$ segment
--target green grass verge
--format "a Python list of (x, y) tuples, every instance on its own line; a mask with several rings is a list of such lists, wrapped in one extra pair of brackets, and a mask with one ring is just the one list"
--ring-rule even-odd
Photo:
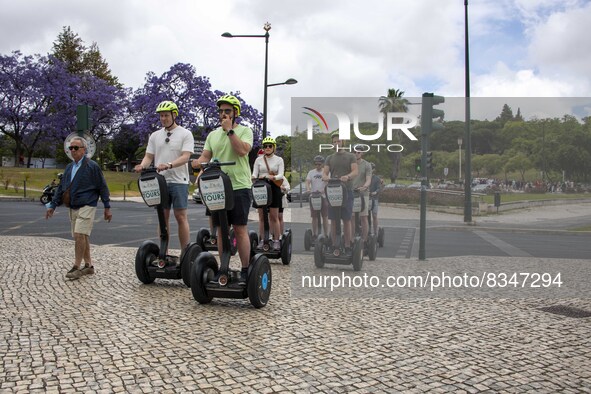
[[(8, 167), (0, 167), (0, 195), (9, 196), (24, 196), (24, 184), (26, 180), (27, 193), (27, 197), (38, 198), (41, 196), (42, 189), (54, 179), (57, 179), (57, 174), (64, 171), (53, 169), (31, 169)], [(139, 174), (131, 172), (126, 172), (104, 171), (105, 178), (109, 187), (112, 196), (122, 197), (124, 195), (131, 197), (140, 195), (137, 186), (137, 181)], [(195, 186), (190, 185), (191, 194)]]

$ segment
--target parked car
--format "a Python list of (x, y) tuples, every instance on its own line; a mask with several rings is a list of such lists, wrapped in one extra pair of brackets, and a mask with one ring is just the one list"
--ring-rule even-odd
[[(421, 182), (414, 182), (408, 186), (408, 188), (421, 189)], [(427, 185), (427, 189), (432, 189), (433, 187), (433, 185), (431, 183)]]
[(393, 189), (399, 189), (406, 188), (406, 185), (402, 184), (391, 183), (384, 186), (384, 190)]
[(201, 196), (200, 196), (198, 188), (195, 188), (195, 190), (192, 195), (193, 201), (198, 204), (202, 204)]
[[(306, 193), (306, 189), (305, 184), (301, 183), (291, 187), (291, 190), (287, 193), (287, 198), (289, 202), (299, 202), (300, 200), (303, 202), (308, 202), (309, 200), (309, 193)], [(301, 186), (301, 191), (300, 188), (300, 184)]]
[(490, 188), (491, 188), (490, 185), (486, 184), (479, 184), (473, 187), (472, 188), (472, 192), (479, 193), (487, 193)]

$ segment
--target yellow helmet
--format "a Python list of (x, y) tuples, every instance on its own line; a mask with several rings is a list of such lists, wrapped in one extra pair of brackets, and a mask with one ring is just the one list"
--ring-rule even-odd
[(168, 111), (170, 111), (177, 116), (178, 116), (179, 111), (177, 106), (174, 102), (170, 101), (163, 101), (157, 106), (156, 111), (156, 113)]
[(270, 137), (267, 137), (263, 139), (262, 143), (263, 145), (268, 144), (272, 144), (276, 146), (276, 140), (274, 138)]
[(240, 102), (235, 96), (231, 95), (224, 95), (217, 100), (217, 104), (218, 108), (222, 103), (230, 104), (228, 105), (232, 105), (236, 112), (236, 116), (240, 116), (241, 112), (241, 106)]

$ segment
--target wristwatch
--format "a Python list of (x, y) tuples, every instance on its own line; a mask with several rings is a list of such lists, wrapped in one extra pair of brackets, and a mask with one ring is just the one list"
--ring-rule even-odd
[(230, 136), (236, 133), (234, 131), (233, 129), (230, 129), (227, 133), (226, 135), (229, 137)]
[(171, 162), (169, 162), (167, 163), (167, 164), (170, 170), (171, 168), (172, 170), (173, 166)]

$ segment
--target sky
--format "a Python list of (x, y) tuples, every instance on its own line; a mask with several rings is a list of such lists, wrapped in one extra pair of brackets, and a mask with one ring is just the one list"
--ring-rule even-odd
[[(16, 49), (26, 54), (47, 54), (64, 26), (69, 26), (89, 45), (95, 41), (114, 74), (127, 87), (137, 88), (143, 85), (148, 71), (160, 75), (179, 62), (192, 64), (200, 75), (209, 77), (213, 88), (223, 91), (239, 91), (247, 103), (263, 111), (265, 41), (261, 38), (222, 38), (224, 32), (243, 35), (263, 35), (265, 22), (271, 23), (269, 46), (268, 84), (278, 83), (290, 78), (298, 79), (298, 84), (268, 87), (268, 129), (273, 136), (291, 133), (291, 97), (378, 97), (386, 94), (389, 88), (400, 89), (407, 98), (420, 97), (424, 91), (448, 97), (462, 97), (465, 93), (465, 71), (464, 0), (342, 0), (338, 1), (298, 0), (169, 0), (165, 1), (145, 0), (0, 0), (2, 13), (0, 53), (8, 55)], [(590, 97), (591, 85), (591, 38), (588, 28), (591, 23), (591, 0), (470, 0), (468, 8), (470, 47), (470, 93), (472, 97)]]

